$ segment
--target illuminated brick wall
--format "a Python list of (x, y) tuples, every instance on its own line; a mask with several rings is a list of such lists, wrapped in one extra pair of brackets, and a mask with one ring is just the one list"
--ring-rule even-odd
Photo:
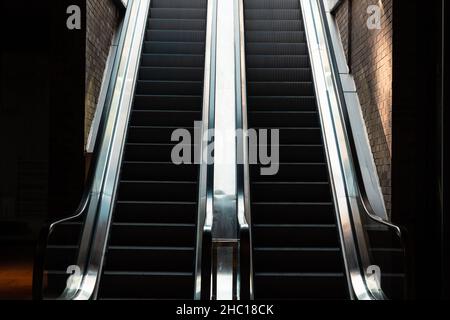
[(87, 11), (86, 64), (86, 87), (85, 110), (85, 143), (88, 137), (89, 132), (96, 108), (101, 87), (101, 84), (106, 62), (108, 55), (112, 38), (119, 22), (119, 12), (115, 1), (111, 0), (87, 0)]
[[(341, 36), (351, 71), (354, 76), (368, 133), (371, 146), (388, 212), (391, 212), (391, 174), (392, 152), (392, 83), (393, 31), (392, 10), (393, 0), (344, 0), (335, 13)], [(381, 10), (381, 29), (368, 29), (367, 22), (371, 15), (367, 11), (370, 5), (377, 5)]]

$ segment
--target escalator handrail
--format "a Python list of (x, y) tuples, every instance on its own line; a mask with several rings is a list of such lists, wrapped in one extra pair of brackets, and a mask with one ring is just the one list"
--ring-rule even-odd
[[(346, 134), (350, 146), (351, 154), (354, 170), (356, 174), (357, 182), (356, 186), (358, 190), (357, 194), (359, 195), (361, 203), (364, 209), (363, 212), (374, 222), (379, 223), (395, 231), (398, 237), (402, 238), (402, 229), (398, 226), (376, 214), (371, 204), (368, 196), (363, 178), (355, 141), (348, 110), (346, 100), (343, 94), (343, 86), (340, 77), (337, 76), (338, 72), (338, 65), (334, 53), (333, 43), (331, 39), (331, 34), (329, 26), (322, 18), (321, 20), (326, 33), (326, 41), (329, 54), (332, 63), (331, 66), (333, 70), (332, 75), (337, 89), (336, 91), (338, 95), (343, 117), (344, 117)], [(326, 14), (324, 6), (322, 1), (319, 1), (320, 8), (323, 18)]]
[(200, 146), (201, 153), (200, 162), (198, 209), (196, 256), (195, 267), (195, 277), (194, 300), (207, 300), (211, 299), (211, 281), (213, 238), (212, 234), (213, 214), (214, 164), (208, 162), (213, 147), (213, 134), (215, 119), (215, 95), (216, 51), (217, 8), (216, 1), (209, 0), (207, 6), (205, 53), (204, 82), (202, 110), (202, 116), (201, 141), (196, 141)]
[[(74, 288), (67, 287), (58, 300), (91, 299), (94, 294), (97, 278), (94, 285), (90, 280), (91, 289), (84, 288), (88, 263), (90, 258), (94, 234), (99, 225), (98, 218), (102, 204), (101, 200), (103, 196), (111, 197), (110, 193), (106, 195), (104, 190), (107, 170), (111, 170), (111, 148), (119, 143), (123, 143), (123, 139), (116, 142), (118, 117), (126, 104), (131, 105), (131, 101), (122, 95), (128, 80), (126, 76), (129, 69), (130, 51), (134, 49), (131, 42), (135, 39), (139, 21), (144, 25), (139, 27), (144, 29), (147, 22), (146, 17), (143, 22), (142, 15), (148, 11), (150, 0), (131, 0), (128, 4), (124, 19), (120, 28), (120, 37), (113, 64), (113, 70), (110, 77), (105, 102), (94, 147), (93, 164), (89, 171), (88, 179), (81, 203), (74, 215), (46, 225), (41, 232), (40, 242), (37, 249), (37, 263), (34, 269), (33, 290), (34, 298), (43, 299), (42, 289), (45, 266), (45, 251), (48, 245), (50, 236), (55, 229), (62, 224), (84, 218), (84, 225), (81, 239), (79, 244), (77, 264), (80, 268), (81, 273), (77, 281), (78, 285)], [(138, 50), (140, 53), (144, 32), (141, 32), (140, 44)], [(104, 222), (100, 224), (103, 229), (108, 228), (109, 224)], [(117, 107), (113, 110), (112, 105), (116, 102)]]
[[(112, 63), (113, 67), (108, 83), (107, 89), (107, 95), (104, 102), (104, 107), (99, 122), (93, 150), (91, 164), (88, 169), (84, 190), (78, 208), (72, 214), (58, 220), (47, 221), (41, 229), (36, 248), (33, 270), (33, 300), (41, 300), (44, 298), (43, 289), (43, 279), (45, 270), (46, 252), (50, 238), (55, 229), (62, 224), (78, 220), (86, 214), (90, 203), (94, 193), (93, 190), (96, 170), (99, 166), (100, 157), (101, 141), (103, 141), (105, 134), (106, 123), (110, 109), (110, 104), (112, 96), (111, 91), (115, 84), (118, 66), (117, 60), (123, 47), (123, 41), (120, 41), (113, 55), (113, 59)], [(129, 18), (126, 14), (116, 30), (117, 34), (121, 34), (125, 24)]]
[(248, 136), (247, 91), (246, 68), (245, 33), (244, 7), (243, 0), (238, 0), (238, 14), (235, 21), (236, 25), (235, 29), (240, 34), (236, 37), (239, 39), (239, 43), (236, 47), (236, 78), (238, 82), (236, 85), (238, 94), (236, 103), (237, 107), (237, 114), (236, 129), (242, 133), (238, 136), (237, 151), (237, 211), (239, 230), (239, 291), (240, 299), (245, 300), (253, 299), (253, 266), (251, 232), (250, 186), (248, 143)]
[[(335, 55), (333, 54), (334, 48), (329, 24), (325, 21), (326, 13), (323, 1), (319, 1), (319, 8), (321, 12), (321, 20), (325, 30), (327, 49), (330, 54), (333, 80), (337, 90), (341, 111), (341, 115), (344, 119), (345, 124), (344, 128), (350, 147), (351, 153), (350, 157), (353, 164), (353, 168), (356, 176), (356, 189), (358, 197), (358, 201), (361, 205), (363, 214), (373, 222), (386, 227), (394, 232), (398, 239), (402, 248), (405, 250), (406, 246), (405, 247), (406, 242), (405, 237), (407, 231), (403, 228), (377, 215), (376, 212), (372, 206), (365, 185), (362, 173), (354, 136), (349, 116), (349, 113), (346, 101), (343, 92), (343, 85), (340, 77), (337, 76), (339, 68)], [(373, 286), (369, 288), (377, 299), (388, 299), (381, 287)], [(383, 215), (387, 217), (387, 214)]]
[[(402, 230), (401, 228), (386, 220), (377, 215), (370, 202), (364, 182), (359, 161), (356, 145), (349, 117), (346, 101), (343, 92), (343, 86), (337, 70), (338, 70), (336, 58), (333, 53), (334, 51), (330, 28), (326, 19), (326, 14), (323, 2), (320, 0), (309, 0), (309, 4), (313, 1), (317, 3), (319, 12), (319, 17), (314, 17), (313, 20), (320, 19), (320, 26), (324, 31), (324, 39), (325, 49), (329, 62), (330, 72), (332, 79), (332, 83), (337, 100), (340, 114), (340, 118), (343, 123), (343, 129), (346, 143), (349, 147), (350, 154), (347, 154), (354, 177), (354, 184), (356, 200), (360, 205), (359, 213), (373, 221), (393, 230), (403, 244)], [(354, 235), (352, 236), (356, 239), (355, 244), (359, 253), (360, 271), (369, 295), (365, 295), (365, 298), (374, 299), (386, 299), (385, 295), (380, 287), (372, 283), (368, 284), (364, 269), (363, 255), (367, 254), (367, 244), (360, 242), (365, 242), (363, 235)], [(358, 233), (359, 228), (355, 228), (354, 216), (351, 220), (353, 233)]]

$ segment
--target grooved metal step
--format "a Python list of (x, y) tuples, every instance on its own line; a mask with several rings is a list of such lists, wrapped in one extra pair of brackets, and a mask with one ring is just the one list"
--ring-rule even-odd
[[(172, 141), (172, 135), (176, 130), (185, 129), (193, 136), (194, 121), (201, 121), (202, 116), (206, 14), (207, 0), (152, 0), (133, 106), (128, 125), (128, 133), (121, 168), (118, 192), (100, 286), (99, 299), (192, 299), (194, 295), (194, 281), (197, 222), (198, 178), (198, 164), (173, 164), (172, 153), (178, 141)], [(192, 151), (192, 157), (198, 149), (194, 148), (194, 140), (185, 145)]]
[(258, 31), (303, 31), (303, 26), (300, 20), (261, 20), (251, 19), (245, 21), (246, 30), (253, 31), (253, 30)]
[(272, 223), (276, 220), (278, 223), (286, 225), (289, 224), (299, 225), (314, 224), (333, 224), (335, 221), (333, 214), (334, 208), (333, 203), (329, 202), (310, 202), (312, 203), (304, 202), (259, 202), (255, 201), (252, 203), (253, 223), (258, 224), (268, 224)]
[(289, 127), (318, 127), (320, 126), (319, 120), (318, 113), (313, 111), (256, 111), (249, 113), (250, 122), (259, 124), (258, 125), (265, 127), (276, 127), (280, 128)]
[(185, 127), (193, 126), (195, 121), (201, 121), (202, 116), (200, 111), (176, 110), (136, 110), (132, 112), (130, 124), (134, 126), (161, 126), (165, 125)]
[[(197, 203), (194, 201), (190, 202), (172, 201), (118, 201), (116, 205), (115, 220), (117, 222), (130, 223), (164, 223), (193, 224), (195, 221), (197, 214)], [(170, 211), (170, 215), (166, 214)]]
[(269, 42), (265, 43), (255, 42), (251, 42), (253, 43), (248, 43), (246, 47), (247, 53), (249, 55), (296, 55), (294, 54), (306, 55), (308, 54), (307, 45), (304, 43), (278, 43), (274, 42), (274, 43)]
[(141, 271), (154, 272), (183, 272), (187, 273), (191, 272), (193, 263), (195, 256), (195, 247), (147, 247), (143, 246), (129, 247), (117, 247), (111, 246), (108, 250), (108, 263), (110, 271), (124, 271), (137, 272)]
[(269, 148), (273, 160), (274, 154), (271, 148), (278, 148), (279, 156), (271, 165), (279, 166), (276, 175), (263, 175), (261, 169), (269, 165), (251, 165), (250, 170), (250, 194), (251, 198), (254, 281), (255, 299), (348, 299), (348, 292), (339, 237), (329, 179), (312, 75), (303, 24), (298, 0), (245, 0), (246, 51), (248, 110), (249, 127), (255, 129), (279, 129), (279, 141), (272, 145), (259, 145), (260, 148)]
[(247, 77), (248, 81), (257, 81), (255, 80), (264, 81), (272, 81), (301, 82), (311, 82), (312, 78), (311, 69), (309, 68), (249, 68), (247, 71)]
[(302, 43), (306, 41), (305, 33), (302, 31), (275, 31), (271, 32), (263, 31), (248, 31), (245, 33), (246, 41), (250, 43), (253, 42), (267, 42), (274, 43), (272, 42), (289, 43)]
[(205, 9), (207, 6), (207, 0), (187, 0), (189, 1), (183, 0), (152, 0), (151, 4), (152, 8), (172, 8), (181, 9), (190, 8)]
[(164, 19), (152, 18), (148, 20), (148, 28), (152, 30), (206, 30), (206, 19)]
[(204, 67), (204, 56), (200, 54), (167, 54), (163, 53), (153, 54), (148, 54), (144, 53), (142, 56), (141, 66), (146, 67)]
[(159, 94), (155, 95), (143, 94), (141, 95), (135, 95), (134, 104), (134, 110), (160, 110), (166, 108), (172, 110), (201, 110), (202, 104), (202, 95), (165, 95)]
[(179, 80), (203, 81), (204, 76), (203, 69), (199, 67), (191, 68), (187, 67), (181, 68), (157, 67), (141, 67), (139, 73), (139, 80), (165, 80), (170, 81)]
[(143, 53), (150, 54), (189, 54), (200, 55), (205, 52), (205, 47), (204, 43), (200, 42), (178, 42), (156, 41), (145, 41), (144, 46)]
[(304, 96), (310, 96), (314, 95), (314, 84), (311, 82), (252, 82), (250, 81), (247, 83), (248, 93), (250, 96), (271, 95), (281, 95), (279, 96), (288, 95), (294, 93)]
[(141, 299), (162, 300), (170, 300), (174, 299), (187, 300), (192, 299), (193, 291), (192, 293), (194, 277), (192, 273), (171, 273), (167, 272), (161, 273), (156, 273), (104, 272), (102, 279), (102, 286), (100, 294), (100, 299), (126, 299), (137, 300)]
[[(172, 162), (172, 153), (174, 149), (177, 144), (173, 143), (129, 143), (126, 145), (124, 161), (141, 161)], [(194, 153), (195, 145), (188, 145), (184, 144), (180, 146), (186, 147), (190, 147)]]
[(148, 30), (145, 37), (147, 41), (161, 41), (182, 42), (204, 42), (206, 34), (205, 31), (178, 30)]
[(167, 143), (172, 141), (172, 137), (173, 133), (177, 130), (187, 130), (193, 138), (194, 134), (194, 128), (172, 127), (146, 126), (133, 126), (129, 128), (128, 139), (128, 143)]
[(147, 80), (138, 80), (137, 83), (136, 94), (156, 94), (179, 95), (201, 95), (203, 91), (203, 85), (202, 81), (169, 81)]
[(309, 56), (300, 52), (296, 55), (281, 55), (259, 54), (252, 54), (247, 55), (247, 67), (254, 68), (262, 67), (275, 68), (310, 68)]
[(153, 7), (150, 11), (150, 17), (157, 19), (205, 19), (207, 14), (206, 9), (188, 8), (157, 8)]
[(293, 0), (247, 0), (244, 2), (244, 6), (245, 10), (250, 9), (295, 9), (299, 10), (299, 1)]
[(269, 20), (274, 21), (279, 20), (277, 21), (286, 20), (300, 20), (302, 16), (300, 10), (284, 9), (251, 9), (245, 8), (245, 17), (247, 21), (254, 20)]
[(156, 181), (160, 180), (179, 181), (179, 180), (196, 182), (198, 177), (198, 167), (193, 165), (183, 164), (185, 165), (177, 165), (170, 162), (129, 162), (127, 161), (123, 163), (121, 176), (123, 180), (140, 181)]

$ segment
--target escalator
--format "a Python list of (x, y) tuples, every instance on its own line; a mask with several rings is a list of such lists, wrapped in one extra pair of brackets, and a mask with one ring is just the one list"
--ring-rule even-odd
[(170, 139), (174, 130), (184, 128), (193, 133), (194, 121), (201, 121), (202, 113), (206, 16), (207, 0), (183, 1), (152, 0), (151, 5), (135, 96), (129, 126), (121, 172), (116, 205), (110, 232), (98, 296), (99, 299), (193, 299), (194, 285), (198, 184), (198, 165), (174, 165), (171, 159), (171, 151), (175, 144)]
[[(199, 165), (191, 164), (175, 165), (172, 159), (172, 151), (179, 141), (172, 141), (173, 131), (184, 128), (194, 138), (194, 121), (202, 121), (204, 84), (207, 0), (134, 0), (129, 4), (121, 29), (106, 95), (105, 104), (95, 148), (92, 169), (80, 207), (72, 216), (48, 225), (43, 230), (35, 264), (33, 290), (35, 299), (83, 300), (88, 299), (193, 299), (195, 292), (195, 276), (197, 259), (197, 225), (199, 189)], [(195, 140), (183, 146), (192, 150), (192, 160), (196, 159)]]
[[(215, 103), (217, 91), (216, 64), (227, 63), (216, 57), (217, 27), (218, 8), (215, 0), (134, 0), (127, 11), (116, 61), (112, 73), (103, 115), (96, 146), (94, 171), (79, 209), (74, 215), (51, 225), (45, 230), (35, 269), (34, 297), (53, 299), (211, 299), (211, 289), (222, 290), (225, 282), (213, 280), (221, 261), (212, 248), (211, 230), (217, 222), (217, 202), (211, 201), (214, 188), (214, 165), (173, 164), (172, 153), (178, 142), (172, 141), (174, 130), (185, 129), (195, 138), (194, 121), (202, 121), (202, 155), (213, 150), (212, 138), (203, 133), (214, 128), (216, 109)], [(241, 68), (230, 69), (241, 72), (241, 91), (237, 90), (236, 98), (242, 98), (242, 104), (237, 103), (236, 129), (279, 129), (279, 172), (274, 175), (262, 175), (262, 164), (246, 166), (236, 162), (239, 235), (239, 258), (233, 257), (232, 265), (240, 270), (233, 275), (240, 286), (240, 297), (260, 299), (371, 299), (404, 298), (406, 289), (403, 245), (396, 227), (375, 217), (345, 184), (351, 175), (340, 176), (340, 160), (352, 158), (356, 153), (331, 142), (343, 119), (329, 117), (327, 113), (333, 106), (331, 102), (322, 103), (326, 91), (331, 97), (338, 89), (320, 87), (321, 72), (307, 42), (311, 39), (311, 17), (300, 5), (309, 0), (238, 0), (234, 10), (239, 10), (238, 28), (245, 34), (245, 57), (241, 45)], [(376, 266), (382, 270), (381, 285), (376, 283), (366, 271)], [(185, 144), (193, 151), (192, 160), (197, 159), (197, 140)], [(352, 138), (349, 131), (344, 140)]]
[(244, 0), (246, 51), (248, 117), (249, 129), (280, 129), (280, 170), (275, 176), (262, 176), (259, 165), (252, 165), (250, 169), (250, 185), (255, 299), (349, 299), (349, 292), (335, 211), (331, 191), (320, 123), (299, 0)]

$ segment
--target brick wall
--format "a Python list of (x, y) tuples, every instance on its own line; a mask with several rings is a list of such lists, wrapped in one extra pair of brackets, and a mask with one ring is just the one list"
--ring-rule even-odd
[(85, 109), (85, 144), (88, 137), (91, 125), (95, 112), (100, 91), (102, 79), (113, 35), (119, 23), (119, 12), (114, 0), (87, 0), (87, 12), (86, 63), (86, 86)]
[[(389, 215), (391, 210), (391, 185), (392, 119), (392, 71), (393, 41), (392, 32), (393, 28), (392, 15), (392, 8), (393, 0), (344, 0), (335, 13), (350, 68), (355, 80), (365, 122), (386, 205)], [(378, 5), (381, 9), (381, 29), (368, 30), (367, 23), (369, 16), (367, 10), (370, 5)]]

